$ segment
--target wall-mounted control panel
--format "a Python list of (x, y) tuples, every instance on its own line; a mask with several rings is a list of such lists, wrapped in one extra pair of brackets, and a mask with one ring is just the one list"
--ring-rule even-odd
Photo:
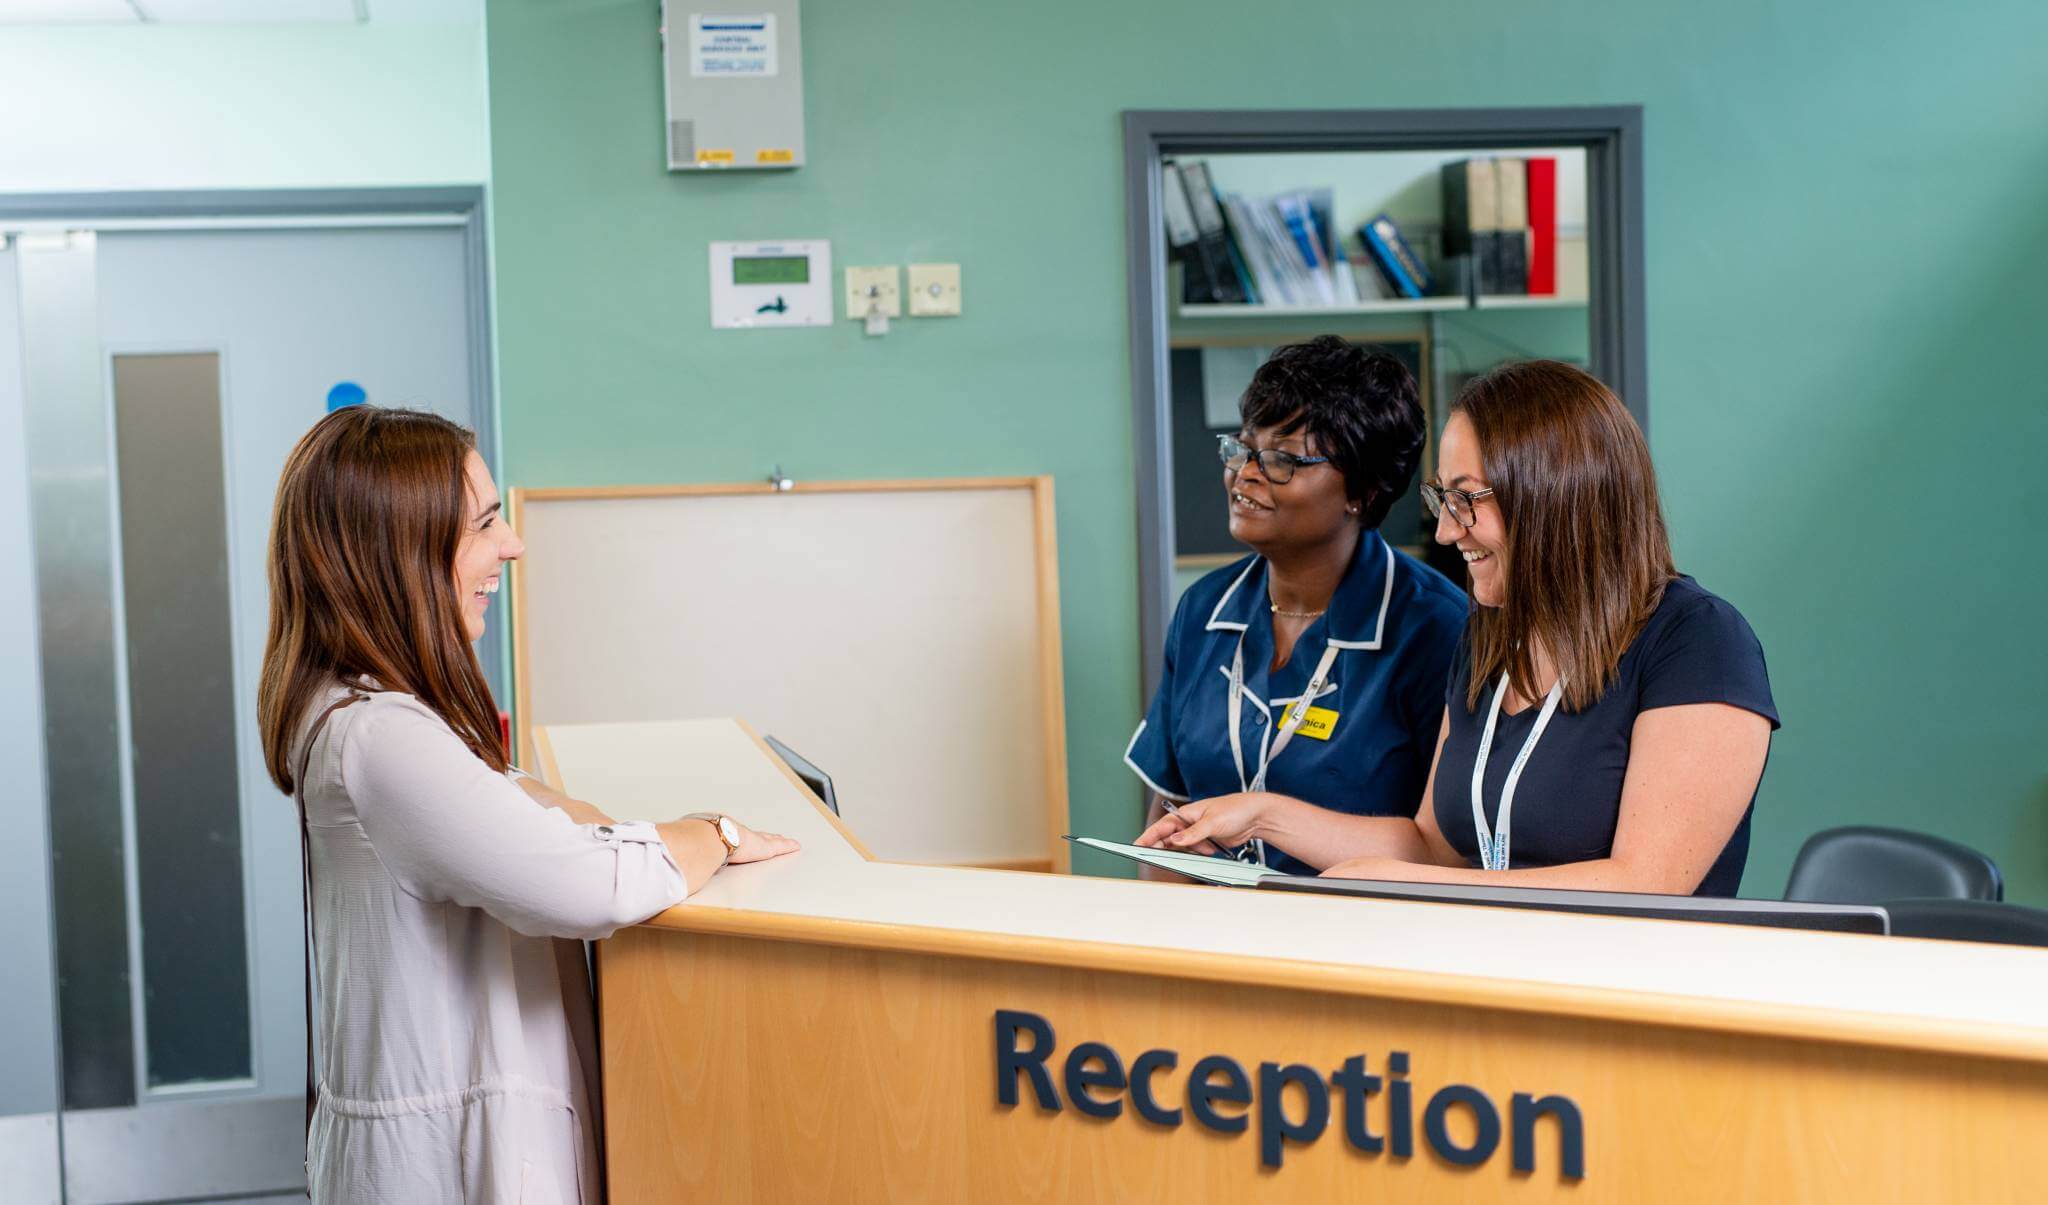
[(752, 328), (832, 325), (834, 311), (830, 243), (826, 240), (785, 240), (765, 242), (711, 242), (709, 258), (711, 317), (713, 328)]
[(670, 171), (797, 168), (805, 162), (801, 42), (798, 0), (747, 0), (745, 9), (702, 12), (698, 0), (664, 0), (661, 30), (667, 116), (667, 160)]

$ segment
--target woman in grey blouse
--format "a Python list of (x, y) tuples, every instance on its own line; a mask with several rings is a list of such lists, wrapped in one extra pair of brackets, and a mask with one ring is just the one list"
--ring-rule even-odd
[(793, 852), (796, 843), (712, 813), (670, 823), (619, 822), (510, 768), (491, 697), (471, 647), (503, 566), (524, 550), (501, 516), (497, 490), (467, 431), (433, 414), (359, 406), (329, 414), (294, 449), (279, 484), (270, 544), (271, 618), (258, 701), (268, 772), (304, 810), (323, 1069), (308, 1129), (308, 1177), (314, 1201), (596, 1202), (601, 1198), (593, 1016), (580, 939), (598, 939), (680, 902), (724, 866)]

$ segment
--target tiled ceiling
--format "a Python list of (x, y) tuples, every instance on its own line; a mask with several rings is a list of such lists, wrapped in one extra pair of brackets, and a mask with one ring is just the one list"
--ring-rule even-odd
[(0, 0), (0, 25), (113, 24), (265, 24), (300, 23), (343, 24), (370, 22), (381, 24), (476, 24), (481, 22), (483, 0)]

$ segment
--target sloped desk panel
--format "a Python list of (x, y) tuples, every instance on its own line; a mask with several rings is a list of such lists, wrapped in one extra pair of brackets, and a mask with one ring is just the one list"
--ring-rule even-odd
[[(2033, 1190), (2023, 1153), (2048, 1124), (2048, 951), (890, 864), (871, 860), (739, 727), (726, 721), (549, 729), (544, 763), (573, 792), (623, 816), (670, 817), (678, 807), (676, 764), (750, 822), (799, 836), (803, 853), (759, 866), (726, 869), (703, 893), (599, 949), (610, 1188), (613, 1200), (2020, 1200)], [(1081, 1042), (1101, 1042), (1128, 1068), (1148, 1049), (1174, 1051), (1174, 1069), (1147, 1078), (1160, 1107), (1181, 1109), (1180, 1125), (1156, 1124), (1140, 1116), (1131, 1092), (1082, 1087), (1121, 1111), (1112, 1119), (1079, 1111), (1064, 1079), (1065, 1058)], [(1218, 1105), (1224, 1115), (1247, 1114), (1245, 1132), (1230, 1134), (1197, 1123), (1187, 1075), (1208, 1054), (1236, 1059), (1254, 1090), (1281, 1107)], [(1047, 1064), (1060, 1111), (1036, 1104), (1028, 1075), (997, 1076), (999, 1009), (1042, 1017), (1055, 1039)], [(1279, 1166), (1268, 1166), (1261, 1131), (1312, 1121), (1311, 1092), (1303, 1083), (1259, 1092), (1260, 1063), (1320, 1076), (1329, 1111), (1319, 1137), (1278, 1143)], [(1568, 1097), (1582, 1120), (1583, 1179), (1565, 1174), (1568, 1144), (1555, 1115), (1515, 1135), (1513, 1095)], [(1373, 1155), (1349, 1140), (1349, 1101), (1327, 1078), (1354, 1055), (1383, 1079), (1364, 1101)], [(1473, 1095), (1498, 1115), (1490, 1146)], [(1395, 1081), (1406, 1084), (1408, 1124), (1395, 1111)], [(1430, 1103), (1449, 1089), (1434, 1142)], [(999, 1080), (1010, 1079), (1018, 1103), (998, 1102)], [(1409, 1154), (1395, 1153), (1394, 1134), (1408, 1135)]]

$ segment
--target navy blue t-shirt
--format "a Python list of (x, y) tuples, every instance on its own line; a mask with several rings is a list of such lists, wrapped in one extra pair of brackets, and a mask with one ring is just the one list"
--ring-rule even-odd
[[(1659, 606), (1620, 659), (1616, 680), (1587, 710), (1573, 714), (1560, 705), (1522, 771), (1511, 818), (1510, 868), (1545, 866), (1604, 858), (1611, 854), (1636, 717), (1645, 710), (1698, 703), (1725, 703), (1758, 714), (1779, 728), (1761, 645), (1738, 610), (1685, 576), (1668, 583)], [(1434, 813), (1445, 839), (1474, 866), (1480, 865), (1479, 843), (1471, 811), (1471, 776), (1497, 682), (1484, 685), (1477, 708), (1467, 710), (1470, 652), (1462, 642), (1453, 661), (1446, 697), (1449, 724), (1434, 783)], [(1506, 778), (1541, 713), (1541, 700), (1514, 715), (1500, 714), (1484, 780), (1484, 815), (1495, 826)], [(1733, 897), (1740, 885), (1749, 843), (1754, 794), (1732, 836), (1693, 894)]]

